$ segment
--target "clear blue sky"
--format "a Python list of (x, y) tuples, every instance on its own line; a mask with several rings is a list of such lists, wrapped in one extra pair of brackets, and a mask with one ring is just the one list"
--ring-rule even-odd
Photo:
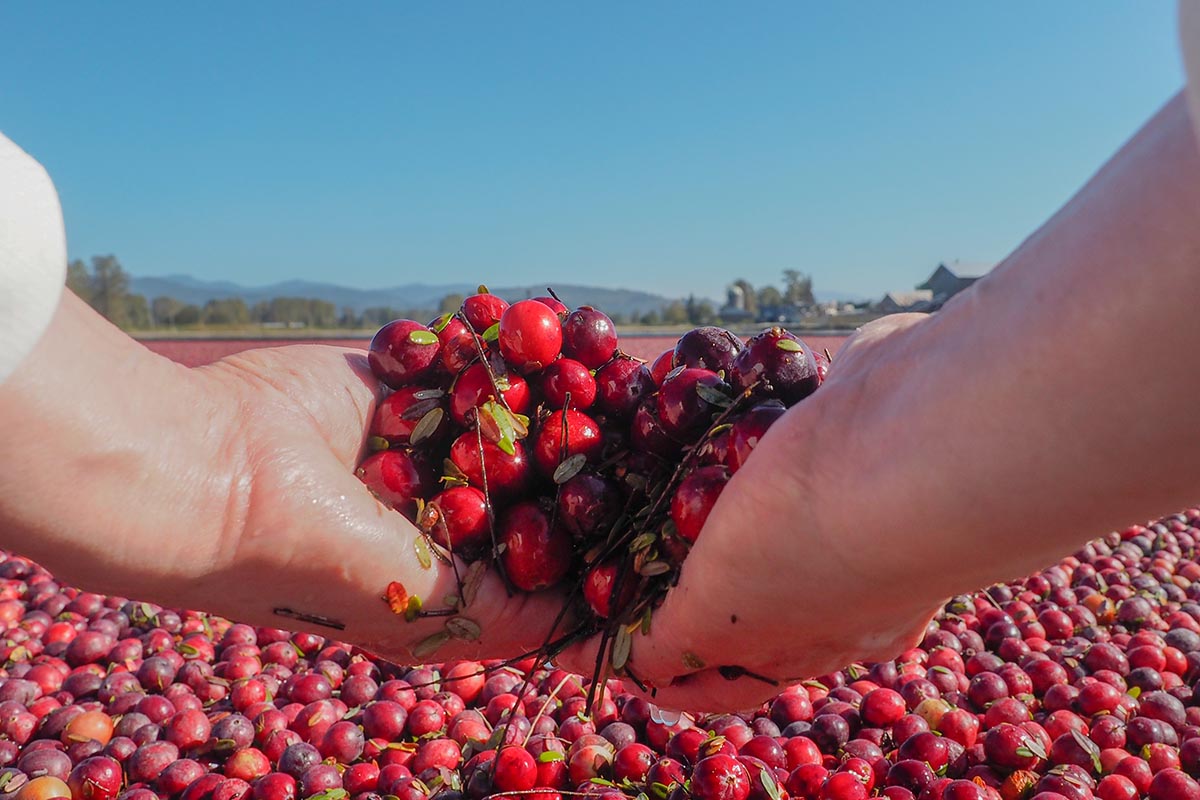
[(719, 296), (730, 277), (773, 283), (785, 267), (813, 273), (817, 288), (871, 294), (912, 287), (940, 260), (994, 263), (1038, 225), (1182, 83), (1172, 3), (1113, 2), (900, 3), (308, 3), (0, 3), (0, 128), (46, 164), (62, 193), (72, 257), (113, 252), (136, 274), (185, 273), (258, 285), (295, 277), (366, 287), (421, 282), (543, 283), (552, 280)]

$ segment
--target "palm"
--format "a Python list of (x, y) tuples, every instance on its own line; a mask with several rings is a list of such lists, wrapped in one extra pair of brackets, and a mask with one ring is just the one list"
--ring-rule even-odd
[[(460, 612), (477, 623), (483, 632), (477, 641), (451, 640), (431, 653), (419, 646), (444, 630), (445, 618), (431, 617), (408, 623), (393, 613), (381, 597), (391, 581), (400, 581), (429, 608), (445, 607), (445, 598), (458, 590), (453, 569), (438, 562), (424, 569), (413, 546), (419, 532), (402, 516), (383, 507), (352, 474), (362, 452), (379, 389), (361, 351), (315, 346), (295, 346), (246, 352), (200, 370), (203, 383), (221, 399), (225, 413), (213, 423), (221, 437), (213, 470), (228, 476), (231, 497), (220, 526), (208, 540), (197, 542), (207, 563), (202, 578), (176, 591), (189, 606), (207, 608), (240, 619), (281, 627), (305, 627), (361, 645), (385, 657), (409, 660), (466, 655), (504, 657), (535, 649), (546, 635), (559, 604), (552, 596), (509, 598), (495, 575), (486, 576), (472, 605)], [(326, 619), (343, 628), (301, 622), (276, 610)]]

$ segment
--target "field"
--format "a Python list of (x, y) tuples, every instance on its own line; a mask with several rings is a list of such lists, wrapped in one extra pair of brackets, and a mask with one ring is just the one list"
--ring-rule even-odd
[[(368, 347), (369, 339), (300, 339), (272, 338), (268, 339), (163, 339), (147, 340), (143, 342), (149, 349), (187, 366), (196, 366), (210, 363), (228, 355), (247, 349), (258, 347), (275, 347), (296, 344), (321, 344), (363, 348)], [(622, 348), (629, 354), (650, 361), (664, 350), (674, 345), (675, 337), (665, 336), (621, 336)], [(826, 347), (834, 353), (846, 337), (825, 335), (803, 337), (817, 352)]]

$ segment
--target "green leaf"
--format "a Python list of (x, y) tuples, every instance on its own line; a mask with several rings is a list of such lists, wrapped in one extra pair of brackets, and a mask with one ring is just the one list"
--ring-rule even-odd
[(1137, 686), (1133, 686), (1127, 690), (1127, 694), (1131, 697), (1136, 700), (1140, 696), (1141, 692), (1141, 687)]
[(439, 340), (436, 334), (428, 330), (414, 330), (409, 333), (409, 338), (412, 343), (425, 346), (438, 344)]
[(482, 631), (478, 623), (466, 617), (460, 616), (456, 616), (447, 620), (445, 627), (448, 633), (454, 638), (465, 641), (474, 641), (480, 638)]
[(414, 549), (419, 563), (422, 569), (430, 569), (432, 565), (432, 557), (429, 545), (424, 536), (418, 536), (414, 541)]
[(462, 585), (462, 590), (463, 606), (468, 607), (472, 605), (477, 595), (486, 571), (487, 565), (485, 561), (474, 561), (467, 569)]
[(413, 393), (412, 398), (417, 401), (422, 401), (435, 399), (439, 399), (445, 396), (445, 391), (437, 388), (430, 388), (428, 389), (422, 389)]
[(685, 667), (697, 670), (705, 668), (705, 663), (697, 656), (689, 651), (685, 651), (682, 656), (682, 661)]
[(436, 633), (428, 637), (415, 645), (412, 649), (412, 653), (415, 658), (422, 659), (431, 655), (448, 642), (451, 637), (449, 633), (443, 630)]
[(566, 758), (565, 753), (557, 751), (548, 750), (541, 753), (537, 756), (538, 763), (551, 763), (564, 761)]
[(446, 412), (439, 406), (433, 408), (424, 414), (414, 428), (410, 436), (410, 444), (415, 446), (435, 434), (443, 420)]
[(477, 294), (491, 294), (487, 286), (482, 284), (477, 287)]
[(389, 449), (390, 445), (389, 441), (386, 438), (378, 436), (371, 436), (368, 440), (368, 446), (371, 451), (375, 452)]
[(610, 658), (612, 667), (614, 671), (619, 671), (623, 669), (627, 663), (630, 654), (631, 646), (631, 635), (626, 626), (622, 625), (617, 628), (613, 641)]
[(648, 561), (638, 569), (638, 573), (645, 577), (654, 577), (668, 573), (671, 569), (671, 565), (664, 561)]
[(652, 532), (646, 532), (634, 538), (629, 547), (630, 552), (635, 553), (646, 549), (653, 545), (657, 538), (656, 534)]
[(404, 615), (407, 622), (414, 622), (422, 611), (423, 603), (420, 597), (416, 595), (411, 595), (408, 599), (405, 610)]
[(447, 326), (454, 315), (449, 312), (447, 312), (438, 317), (430, 327), (432, 328), (435, 333), (441, 333)]
[(499, 332), (499, 323), (497, 322), (490, 326), (481, 334), (481, 338), (486, 342), (494, 342), (498, 340)]
[(577, 453), (562, 461), (554, 471), (553, 476), (553, 480), (555, 484), (560, 485), (565, 483), (578, 474), (586, 464), (587, 458), (585, 454), (581, 453)]
[(793, 339), (780, 339), (775, 342), (777, 348), (787, 352), (803, 352), (803, 345), (798, 341)]
[(733, 405), (733, 399), (718, 388), (706, 385), (698, 382), (695, 386), (696, 393), (701, 399), (708, 403), (719, 407), (726, 408)]
[(774, 776), (767, 768), (760, 768), (760, 779), (764, 789), (770, 800), (781, 800), (782, 796)]

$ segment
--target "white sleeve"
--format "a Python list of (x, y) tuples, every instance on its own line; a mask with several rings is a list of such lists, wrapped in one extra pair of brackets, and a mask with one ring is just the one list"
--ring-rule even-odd
[(61, 210), (57, 193), (45, 169), (0, 132), (0, 382), (4, 381), (32, 349), (46, 329), (57, 306), (65, 279), (66, 261), (66, 242)]
[(1194, 131), (1200, 140), (1200, 0), (1179, 0), (1179, 21), (1180, 41), (1186, 75), (1188, 100), (1192, 115)]

